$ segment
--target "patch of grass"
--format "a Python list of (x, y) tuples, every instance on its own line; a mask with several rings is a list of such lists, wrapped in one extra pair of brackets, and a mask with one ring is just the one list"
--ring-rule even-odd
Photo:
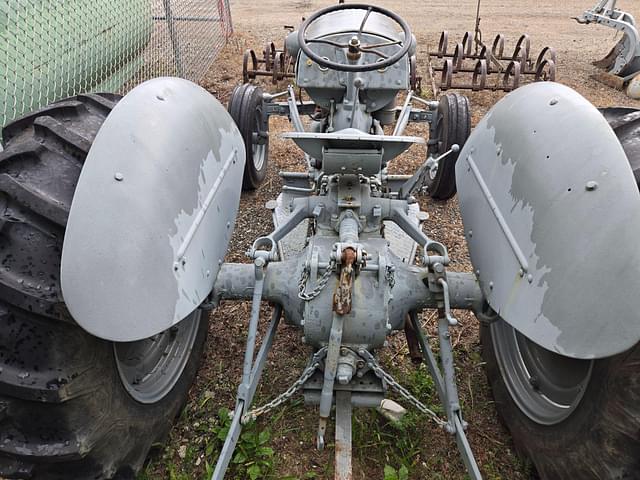
[(389, 465), (385, 465), (384, 470), (384, 480), (409, 480), (409, 473), (407, 467), (403, 465), (397, 470), (393, 467)]
[[(205, 416), (197, 419), (191, 418), (186, 409), (181, 415), (179, 422), (192, 425), (187, 443), (176, 448), (168, 447), (160, 459), (152, 462), (138, 475), (137, 480), (149, 480), (156, 477), (154, 471), (163, 470), (167, 480), (192, 480), (200, 478), (209, 480), (212, 474), (219, 455), (231, 425), (232, 418), (229, 409), (221, 408), (216, 416)], [(243, 480), (252, 480), (271, 479), (274, 467), (274, 450), (270, 447), (271, 433), (269, 428), (260, 429), (254, 421), (244, 426), (225, 477)]]
[[(268, 478), (273, 469), (273, 463), (274, 451), (269, 445), (271, 438), (271, 433), (269, 429), (259, 430), (254, 421), (244, 426), (234, 452), (228, 473), (233, 478), (256, 480)], [(206, 459), (212, 458), (214, 452), (220, 451), (231, 426), (231, 416), (228, 408), (221, 408), (218, 413), (218, 422), (211, 430), (212, 435), (205, 449)], [(210, 478), (215, 466), (215, 461), (210, 462), (206, 461), (206, 478)]]

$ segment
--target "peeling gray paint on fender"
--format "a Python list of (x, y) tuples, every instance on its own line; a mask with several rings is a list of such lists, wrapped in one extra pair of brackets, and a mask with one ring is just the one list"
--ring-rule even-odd
[(575, 358), (601, 358), (625, 351), (640, 340), (640, 252), (637, 243), (640, 233), (640, 195), (623, 150), (605, 119), (588, 101), (566, 86), (547, 81), (519, 88), (497, 103), (474, 130), (460, 154), (456, 167), (459, 202), (471, 257), (482, 291), (488, 302), (508, 323), (535, 342), (552, 351)]
[(80, 326), (93, 335), (113, 341), (131, 341), (149, 337), (170, 327), (190, 314), (210, 293), (231, 236), (239, 202), (245, 155), (242, 137), (225, 108), (207, 91), (188, 81), (175, 78), (158, 78), (144, 83), (134, 89), (119, 102), (98, 132), (81, 173), (71, 207), (62, 253), (61, 280), (64, 299), (71, 314)]

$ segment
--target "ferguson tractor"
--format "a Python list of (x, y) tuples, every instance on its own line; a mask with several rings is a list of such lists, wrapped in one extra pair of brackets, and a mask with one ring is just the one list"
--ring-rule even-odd
[[(351, 418), (353, 407), (376, 408), (391, 391), (452, 434), (471, 478), (482, 478), (465, 433), (467, 426), (458, 398), (450, 329), (456, 327), (455, 309), (471, 309), (480, 320), (486, 366), (499, 412), (512, 434), (517, 448), (531, 459), (542, 479), (637, 478), (640, 467), (639, 295), (640, 287), (640, 195), (631, 170), (638, 167), (637, 127), (640, 113), (630, 109), (599, 111), (573, 90), (550, 81), (518, 88), (497, 103), (471, 133), (467, 99), (454, 93), (430, 102), (409, 91), (416, 42), (406, 21), (387, 9), (369, 5), (339, 4), (314, 12), (286, 40), (287, 51), (295, 61), (295, 83), (309, 100), (297, 99), (293, 87), (273, 95), (250, 83), (235, 88), (227, 112), (207, 91), (185, 80), (163, 77), (141, 84), (124, 97), (89, 94), (65, 100), (12, 122), (3, 131), (4, 152), (0, 153), (2, 215), (0, 297), (0, 476), (11, 478), (124, 478), (140, 468), (152, 444), (163, 437), (185, 400), (202, 352), (210, 311), (221, 299), (252, 300), (242, 375), (230, 429), (212, 478), (223, 479), (243, 424), (281, 405), (299, 390), (318, 411), (316, 448), (325, 448), (328, 423), (335, 407), (335, 478), (351, 478)], [(285, 135), (305, 152), (302, 172), (282, 172), (283, 192), (266, 206), (273, 211), (274, 231), (256, 239), (247, 254), (252, 263), (224, 263), (242, 188), (257, 188), (266, 174), (270, 116), (287, 115), (293, 128)], [(299, 327), (310, 350), (309, 361), (291, 388), (262, 407), (252, 402), (280, 320)], [(389, 334), (404, 329), (411, 347), (421, 352), (444, 408), (439, 416), (397, 381), (377, 359)], [(457, 192), (474, 272), (452, 272), (447, 247), (429, 235), (430, 226), (415, 197), (425, 192), (442, 201)], [(425, 163), (411, 176), (390, 175), (386, 167), (413, 144), (426, 145)], [(425, 308), (438, 311), (438, 336), (430, 341), (417, 318)], [(274, 305), (271, 321), (257, 349), (258, 321), (262, 300)], [(427, 122), (430, 139), (403, 135), (408, 122)]]

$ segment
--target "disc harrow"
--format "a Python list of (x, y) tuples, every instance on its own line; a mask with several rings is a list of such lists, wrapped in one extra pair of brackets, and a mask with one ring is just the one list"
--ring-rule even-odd
[(490, 47), (481, 40), (481, 35), (466, 32), (461, 41), (451, 44), (448, 31), (443, 31), (440, 36), (437, 50), (428, 52), (430, 68), (435, 85), (442, 91), (452, 89), (511, 91), (530, 81), (555, 81), (557, 52), (551, 47), (544, 47), (534, 59), (531, 53), (531, 39), (526, 33), (520, 36), (511, 54), (505, 53), (505, 36), (499, 33), (495, 36)]
[(291, 57), (286, 50), (286, 48), (278, 49), (274, 42), (270, 41), (265, 44), (260, 57), (254, 49), (247, 49), (243, 56), (243, 81), (247, 83), (259, 77), (271, 77), (273, 85), (287, 78), (295, 78), (293, 62)]

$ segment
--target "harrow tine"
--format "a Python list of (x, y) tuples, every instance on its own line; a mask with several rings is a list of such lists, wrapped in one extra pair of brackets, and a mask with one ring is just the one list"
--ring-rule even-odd
[[(248, 83), (252, 79), (256, 79), (256, 72), (258, 72), (258, 65), (260, 61), (258, 60), (254, 50), (248, 48), (243, 55), (243, 82)], [(249, 68), (249, 61), (251, 61), (251, 68)]]
[(293, 65), (291, 61), (291, 57), (287, 54), (285, 49), (278, 49), (273, 42), (267, 42), (262, 51), (262, 57), (259, 58), (254, 50), (250, 49), (246, 50), (243, 56), (243, 82), (246, 83), (260, 76), (271, 77), (273, 85), (280, 81), (286, 78), (294, 78)]
[(273, 64), (273, 59), (272, 50), (273, 42), (267, 42), (263, 50), (263, 62), (265, 66), (265, 70), (267, 71), (271, 71)]
[[(520, 62), (516, 61), (511, 61), (506, 69), (503, 77), (502, 88), (505, 91), (511, 91), (519, 87), (520, 83), (521, 70), (521, 66)], [(513, 78), (513, 80), (510, 79)]]
[(243, 64), (242, 62), (243, 74), (242, 72), (243, 83), (248, 83), (249, 81), (249, 71), (248, 64), (250, 56), (249, 50), (246, 50), (243, 55)]
[(463, 68), (463, 61), (465, 57), (463, 42), (462, 44), (461, 42), (456, 44), (453, 57), (453, 68), (452, 72), (455, 73), (459, 71)]
[(473, 74), (472, 81), (473, 90), (475, 91), (482, 90), (486, 88), (487, 74), (488, 71), (487, 66), (487, 61), (483, 59), (477, 61)]
[(544, 59), (537, 67), (535, 73), (535, 81), (555, 81), (556, 69), (555, 62), (550, 59)]
[(504, 53), (504, 49), (505, 37), (501, 34), (497, 34), (492, 44), (491, 52), (495, 58), (502, 58)]
[(527, 72), (530, 61), (529, 54), (530, 56), (530, 39), (527, 34), (523, 34), (518, 40), (511, 59), (514, 61), (518, 61), (523, 67), (523, 72)]
[(452, 88), (452, 82), (453, 62), (448, 57), (444, 62), (442, 70), (441, 83), (440, 87), (442, 91)]
[(548, 59), (556, 63), (556, 52), (554, 48), (550, 47), (544, 47), (540, 52), (536, 60), (534, 70), (537, 71), (540, 64), (545, 60), (548, 54)]
[(437, 57), (439, 58), (443, 58), (447, 53), (448, 37), (448, 32), (444, 30), (441, 34), (438, 45)]
[(464, 53), (465, 57), (469, 57), (473, 54), (471, 52), (474, 41), (472, 32), (468, 31), (464, 34), (462, 41), (462, 44), (464, 49)]

